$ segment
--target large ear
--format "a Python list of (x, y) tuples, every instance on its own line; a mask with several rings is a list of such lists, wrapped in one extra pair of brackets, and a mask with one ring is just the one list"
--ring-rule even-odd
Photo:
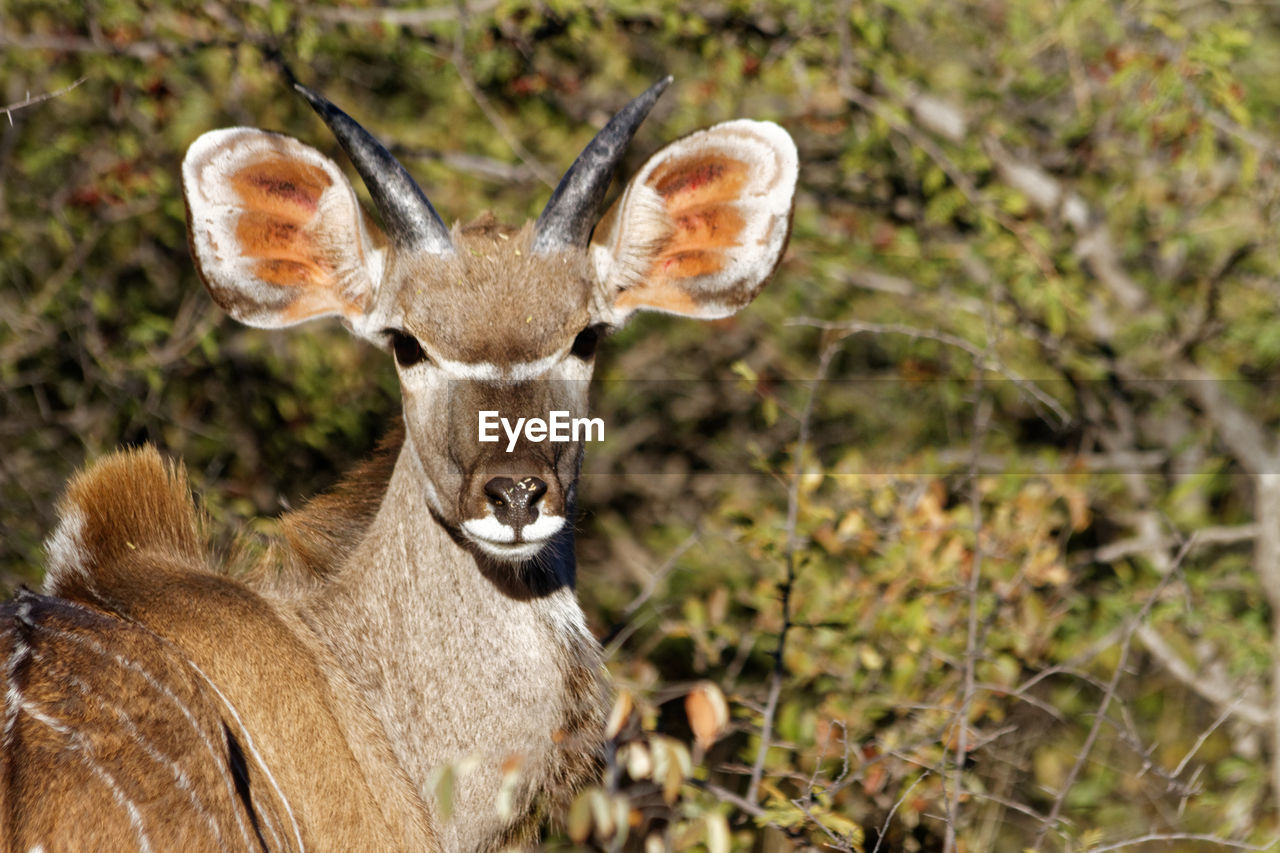
[(787, 132), (773, 123), (738, 119), (689, 135), (661, 150), (647, 162), (597, 226), (592, 239), (591, 258), (605, 304), (596, 307), (602, 321), (618, 323), (634, 310), (643, 308), (708, 319), (728, 316), (748, 304), (759, 292), (781, 259), (789, 234), (798, 165), (796, 147)]
[(333, 162), (309, 146), (285, 136), (247, 128), (231, 128), (205, 133), (190, 146), (182, 168), (191, 249), (200, 276), (216, 303), (236, 319), (256, 327), (282, 327), (320, 316), (338, 315), (355, 328), (371, 305), (382, 273), (386, 241), (377, 227), (367, 221), (349, 182)]

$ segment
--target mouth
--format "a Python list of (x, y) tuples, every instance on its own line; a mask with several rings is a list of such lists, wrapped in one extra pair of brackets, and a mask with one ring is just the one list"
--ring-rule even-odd
[(546, 542), (532, 543), (496, 543), (472, 537), (468, 537), (486, 555), (501, 562), (510, 563), (524, 563), (531, 559), (545, 546)]
[(462, 522), (461, 527), (463, 534), (486, 555), (502, 562), (519, 563), (528, 561), (548, 545), (564, 525), (564, 516), (551, 516), (543, 514), (532, 523), (524, 526), (519, 533), (509, 525), (503, 524), (491, 516), (479, 519), (472, 519)]

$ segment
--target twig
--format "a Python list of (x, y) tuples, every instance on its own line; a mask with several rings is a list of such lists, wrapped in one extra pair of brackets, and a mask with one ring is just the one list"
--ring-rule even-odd
[(1184, 543), (1174, 561), (1172, 570), (1164, 574), (1124, 633), (1118, 660), (1095, 715), (1093, 723), (1076, 759), (1054, 801), (1051, 810), (1044, 820), (1031, 847), (1038, 849), (1048, 833), (1057, 822), (1069, 792), (1087, 760), (1102, 729), (1109, 706), (1114, 698), (1127, 664), (1132, 641), (1139, 625), (1144, 621), (1165, 588), (1176, 574), (1191, 547), (1194, 540), (1194, 535)]
[(1280, 802), (1280, 618), (1275, 617), (1280, 611), (1280, 473), (1273, 467), (1254, 477), (1254, 516), (1260, 525), (1260, 532), (1254, 543), (1253, 567), (1271, 610), (1271, 679), (1269, 700), (1271, 709), (1271, 774), (1272, 794), (1276, 802)]
[(855, 849), (852, 844), (852, 838), (845, 836), (841, 836), (824, 824), (814, 813), (810, 804), (813, 801), (801, 798), (795, 798), (791, 800), (791, 804), (801, 811), (810, 822), (815, 825), (834, 843), (822, 845), (827, 848), (852, 853)]
[(792, 625), (791, 594), (796, 577), (797, 526), (800, 482), (802, 477), (804, 452), (808, 445), (812, 415), (821, 386), (834, 356), (840, 348), (842, 338), (831, 342), (823, 349), (815, 375), (811, 382), (808, 397), (801, 417), (797, 442), (793, 457), (792, 479), (789, 486), (784, 557), (786, 575), (780, 586), (782, 615), (782, 624), (773, 656), (774, 662), (761, 728), (761, 740), (752, 770), (746, 798), (752, 802), (756, 801), (768, 751), (771, 744), (773, 727), (785, 672), (784, 656), (787, 636)]
[(1143, 844), (1154, 843), (1165, 843), (1173, 841), (1192, 841), (1212, 843), (1227, 848), (1251, 851), (1261, 851), (1269, 849), (1274, 843), (1260, 846), (1244, 842), (1233, 841), (1214, 835), (1186, 833), (1149, 833), (1149, 834), (1125, 840), (1090, 848), (1091, 853), (1105, 853)]
[[(934, 162), (975, 209), (981, 212), (1014, 237), (1047, 280), (1056, 280), (1060, 277), (1051, 258), (1029, 233), (1026, 227), (1009, 216), (985, 195), (968, 175), (955, 164), (929, 134), (888, 106), (880, 99), (852, 84), (851, 75), (841, 74), (837, 80), (837, 87), (842, 97), (881, 120), (919, 149)], [(899, 105), (909, 114), (915, 115), (918, 122), (922, 115), (936, 115), (943, 103), (931, 98), (927, 109), (921, 111), (918, 97)], [(930, 119), (930, 127), (935, 130), (965, 126), (963, 116), (956, 112), (945, 119)]]
[(1023, 803), (998, 795), (980, 790), (970, 789), (962, 789), (962, 794), (975, 800), (994, 803), (1008, 810), (1017, 812), (1033, 819), (1040, 820), (1045, 819), (1035, 809)]
[(918, 784), (930, 775), (930, 771), (925, 769), (895, 801), (882, 822), (875, 846), (872, 849), (872, 853), (878, 853), (882, 843), (888, 832), (889, 825), (895, 813), (911, 792)]
[(602, 643), (606, 660), (612, 660), (619, 650), (635, 633), (655, 619), (660, 618), (662, 614), (658, 613), (643, 613), (634, 619), (623, 623), (617, 628), (616, 633), (611, 633), (607, 643)]
[(1206, 700), (1223, 709), (1223, 713), (1235, 716), (1252, 726), (1265, 727), (1271, 724), (1271, 715), (1266, 709), (1246, 701), (1236, 687), (1210, 677), (1186, 663), (1152, 626), (1143, 624), (1138, 627), (1137, 636), (1152, 655), (1170, 675)]
[(1217, 110), (1208, 110), (1203, 113), (1210, 124), (1227, 134), (1234, 136), (1257, 150), (1262, 154), (1269, 157), (1280, 157), (1280, 146), (1276, 145), (1266, 136), (1247, 129)]
[(1274, 616), (1280, 611), (1280, 474), (1280, 451), (1263, 425), (1226, 397), (1219, 381), (1197, 366), (1188, 364), (1181, 369), (1181, 382), (1198, 404), (1238, 463), (1254, 478), (1253, 513), (1259, 531), (1254, 540), (1253, 569), (1273, 614), (1271, 622), (1271, 645), (1272, 659), (1270, 693), (1271, 781), (1273, 797), (1280, 803), (1280, 620)]
[[(1267, 430), (1222, 393), (1222, 382), (1197, 366), (1187, 364), (1182, 366), (1181, 384), (1198, 404), (1204, 415), (1217, 427), (1217, 431), (1223, 442), (1246, 470), (1255, 476), (1262, 476), (1280, 471), (1280, 455)], [(1256, 522), (1263, 523), (1263, 518), (1255, 518)]]
[(77, 36), (67, 36), (34, 34), (20, 37), (0, 35), (0, 47), (8, 47), (24, 50), (48, 50), (63, 53), (95, 53), (127, 56), (144, 60), (149, 60), (159, 56), (177, 52), (177, 48), (172, 44), (148, 41), (137, 41), (120, 45), (104, 44), (94, 39)]
[(1024, 703), (1042, 712), (1060, 723), (1067, 723), (1067, 717), (1055, 706), (1027, 692), (1017, 692), (1007, 686), (988, 682), (977, 682), (974, 688), (998, 696), (1006, 696)]
[(425, 26), (455, 20), (462, 16), (490, 12), (499, 5), (498, 0), (482, 0), (473, 3), (459, 4), (465, 7), (462, 11), (456, 7), (434, 6), (423, 8), (399, 8), (380, 6), (370, 8), (358, 7), (339, 7), (325, 8), (305, 4), (299, 7), (299, 14), (304, 14), (320, 20), (338, 23), (361, 24), (379, 24), (407, 27)]
[[(1123, 702), (1118, 704), (1118, 710), (1121, 718), (1119, 722), (1108, 720), (1113, 727), (1119, 742), (1129, 747), (1141, 760), (1141, 765), (1136, 772), (1134, 778), (1140, 778), (1149, 773), (1164, 781), (1167, 791), (1177, 793), (1181, 799), (1199, 792), (1193, 783), (1179, 780), (1174, 773), (1167, 770), (1160, 761), (1153, 757), (1157, 749), (1156, 743), (1147, 744), (1143, 740), (1130, 708)], [(1199, 774), (1198, 769), (1193, 777)], [(1155, 804), (1160, 809), (1160, 803)]]
[[(1179, 543), (1173, 536), (1151, 538), (1146, 534), (1115, 541), (1080, 555), (1072, 562), (1076, 565), (1087, 563), (1110, 563), (1129, 556), (1145, 554), (1154, 550), (1164, 550)], [(1195, 547), (1214, 545), (1231, 545), (1251, 541), (1259, 535), (1260, 527), (1256, 521), (1244, 524), (1215, 526), (1198, 529), (1195, 536)]]
[(611, 657), (616, 649), (613, 645), (619, 638), (631, 633), (627, 630), (631, 618), (652, 596), (661, 582), (668, 576), (682, 556), (696, 544), (700, 537), (699, 531), (695, 530), (675, 548), (662, 564), (650, 574), (644, 589), (624, 608), (620, 621), (614, 629), (600, 643), (607, 648), (606, 657)]
[(1170, 774), (1171, 777), (1179, 777), (1186, 766), (1209, 738), (1232, 714), (1233, 709), (1229, 707), (1224, 709), (1217, 719), (1207, 728), (1201, 734)]
[(787, 325), (807, 326), (851, 334), (864, 333), (901, 335), (917, 339), (931, 340), (960, 350), (971, 356), (980, 369), (991, 370), (1003, 376), (1023, 390), (1032, 398), (1053, 412), (1058, 418), (1058, 426), (1065, 426), (1073, 421), (1071, 416), (1057, 400), (1039, 388), (1032, 382), (1002, 364), (998, 359), (992, 358), (988, 350), (980, 347), (961, 337), (937, 330), (930, 330), (899, 324), (885, 324), (856, 321), (828, 321), (807, 317), (798, 317), (787, 320)]
[[(961, 793), (966, 796), (974, 799), (997, 803), (1007, 809), (1023, 814), (1035, 820), (1044, 821), (1045, 817), (1030, 806), (992, 793), (971, 789), (963, 789)], [(891, 755), (907, 764), (929, 772), (940, 772), (936, 766), (928, 764), (914, 757), (899, 750), (889, 750), (886, 754)]]
[(628, 618), (633, 614), (651, 597), (662, 580), (666, 578), (684, 554), (692, 548), (700, 539), (700, 534), (699, 530), (694, 530), (675, 548), (667, 558), (650, 576), (643, 591), (627, 605), (623, 612), (623, 617)]
[(982, 542), (982, 510), (977, 461), (981, 448), (981, 441), (988, 428), (991, 410), (990, 398), (983, 394), (983, 377), (980, 372), (974, 379), (975, 391), (978, 397), (973, 418), (973, 434), (971, 438), (971, 460), (969, 474), (969, 498), (973, 534), (975, 538), (972, 564), (966, 587), (968, 603), (963, 689), (961, 703), (955, 717), (957, 728), (952, 788), (947, 794), (947, 817), (944, 842), (944, 851), (956, 850), (956, 829), (965, 758), (969, 748), (968, 737), (968, 715), (975, 695), (976, 665), (978, 656), (979, 590), (984, 553)]
[(459, 1), (456, 5), (458, 21), (457, 35), (455, 39), (452, 60), (463, 86), (495, 129), (520, 160), (546, 185), (554, 188), (558, 177), (525, 147), (494, 108), (473, 78), (465, 54), (465, 41), (468, 19), (468, 11), (465, 3)]
[(756, 817), (760, 817), (766, 814), (765, 810), (755, 802), (746, 799), (716, 784), (696, 779), (690, 779), (688, 783), (705, 790), (723, 802), (728, 803), (748, 814)]
[(454, 172), (464, 172), (503, 184), (524, 183), (537, 179), (537, 175), (526, 165), (509, 163), (485, 156), (423, 148), (418, 148), (396, 145), (392, 149), (397, 158), (403, 161), (409, 159), (427, 159), (441, 162)]
[(0, 113), (4, 113), (12, 127), (13, 124), (12, 113), (16, 111), (50, 99), (58, 97), (71, 91), (79, 86), (87, 80), (87, 75), (81, 77), (72, 83), (58, 90), (34, 96), (28, 95), (24, 100), (10, 104), (0, 109)]

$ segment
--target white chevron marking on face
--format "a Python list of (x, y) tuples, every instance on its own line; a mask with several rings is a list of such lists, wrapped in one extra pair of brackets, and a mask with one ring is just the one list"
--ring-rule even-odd
[(487, 380), (524, 381), (535, 379), (543, 375), (565, 355), (559, 352), (538, 360), (501, 365), (488, 362), (463, 362), (440, 358), (434, 359), (440, 368), (452, 378), (461, 379)]

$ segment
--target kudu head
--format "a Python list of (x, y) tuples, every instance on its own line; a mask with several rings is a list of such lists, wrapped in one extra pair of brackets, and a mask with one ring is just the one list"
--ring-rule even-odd
[(294, 138), (236, 127), (207, 133), (192, 144), (182, 167), (191, 246), (199, 274), (216, 302), (232, 316), (254, 327), (280, 327), (335, 314), (355, 333), (394, 355), (402, 385), (407, 452), (419, 470), (425, 507), (455, 535), (495, 561), (519, 564), (531, 559), (569, 530), (583, 437), (538, 441), (529, 430), (513, 441), (500, 429), (496, 440), (480, 441), (480, 414), (493, 411), (509, 425), (561, 411), (567, 420), (584, 418), (596, 341), (640, 308), (710, 319), (730, 315), (753, 300), (781, 258), (789, 232), (797, 165), (796, 147), (783, 129), (768, 122), (732, 121), (687, 136), (653, 155), (601, 219), (604, 197), (630, 138), (668, 83), (667, 77), (628, 104), (606, 125), (573, 163), (536, 222), (514, 230), (484, 218), (471, 226), (448, 228), (403, 166), (375, 138), (321, 95), (296, 87), (332, 130), (369, 190), (383, 222), (381, 229), (364, 215), (352, 187), (332, 160)]

